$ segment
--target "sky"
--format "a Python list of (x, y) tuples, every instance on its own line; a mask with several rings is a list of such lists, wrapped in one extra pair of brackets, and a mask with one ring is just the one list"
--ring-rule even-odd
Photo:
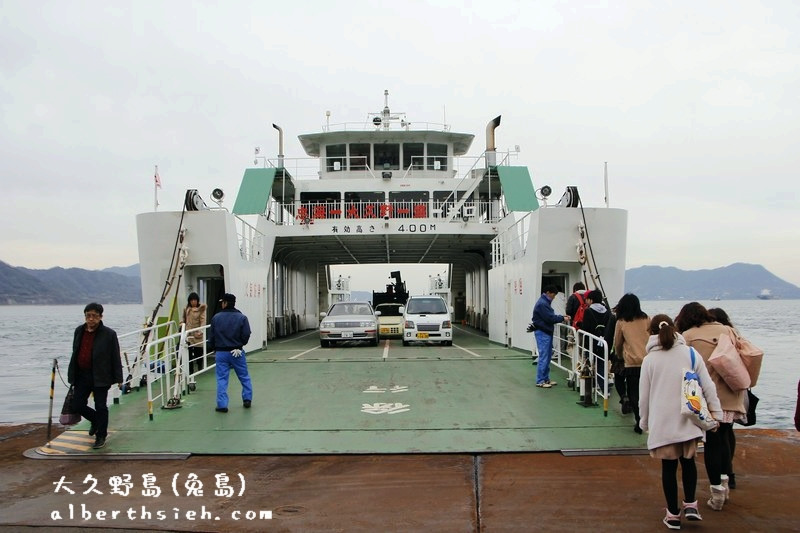
[[(499, 150), (521, 147), (516, 164), (529, 166), (535, 186), (551, 185), (556, 200), (568, 185), (577, 185), (585, 207), (604, 203), (603, 164), (608, 161), (610, 206), (628, 209), (627, 268), (649, 265), (672, 266), (686, 270), (712, 269), (738, 262), (761, 264), (784, 280), (800, 286), (797, 179), (800, 168), (800, 3), (791, 1), (615, 2), (504, 1), (300, 2), (131, 2), (4, 0), (0, 14), (0, 174), (8, 202), (0, 212), (0, 261), (29, 268), (72, 267), (95, 269), (138, 263), (135, 214), (154, 210), (154, 168), (157, 164), (163, 187), (158, 192), (159, 210), (181, 210), (186, 189), (197, 188), (206, 199), (215, 186), (224, 189), (231, 207), (245, 168), (253, 166), (253, 148), (274, 159), (278, 151), (274, 122), (284, 128), (286, 158), (304, 156), (296, 136), (320, 131), (329, 110), (332, 122), (359, 121), (383, 108), (383, 91), (388, 88), (391, 111), (403, 111), (411, 121), (448, 122), (454, 131), (476, 134), (470, 155), (482, 153), (487, 121), (502, 114), (496, 137)], [(365, 286), (356, 290), (382, 290), (392, 268), (380, 266)]]

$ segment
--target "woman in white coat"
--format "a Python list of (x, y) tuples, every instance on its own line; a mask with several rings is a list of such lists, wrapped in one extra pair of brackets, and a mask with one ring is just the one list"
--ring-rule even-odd
[[(697, 472), (695, 458), (697, 442), (705, 440), (705, 432), (680, 413), (683, 382), (682, 369), (691, 367), (691, 353), (682, 336), (678, 334), (671, 318), (660, 313), (651, 319), (649, 331), (651, 335), (647, 345), (647, 355), (643, 360), (641, 370), (639, 407), (641, 419), (640, 427), (648, 433), (648, 448), (652, 457), (662, 460), (662, 486), (667, 505), (666, 515), (662, 522), (670, 529), (680, 529), (681, 509), (686, 520), (702, 520), (696, 500)], [(715, 387), (702, 358), (696, 353), (695, 365), (709, 410), (715, 419), (723, 415)], [(684, 496), (682, 507), (678, 505), (677, 467), (681, 465)]]

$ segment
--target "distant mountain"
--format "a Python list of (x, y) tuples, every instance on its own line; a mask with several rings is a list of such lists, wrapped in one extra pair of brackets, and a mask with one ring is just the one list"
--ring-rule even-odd
[[(0, 305), (31, 304), (37, 305), (56, 304), (76, 304), (94, 301), (106, 304), (133, 304), (142, 303), (139, 265), (92, 270), (56, 267), (45, 270), (38, 270), (12, 266), (0, 261)], [(800, 288), (780, 279), (760, 265), (736, 263), (725, 267), (707, 270), (686, 271), (672, 267), (644, 266), (626, 270), (625, 292), (634, 292), (642, 300), (664, 299), (668, 300), (687, 299), (708, 300), (718, 299), (754, 299), (766, 288), (775, 299), (800, 299)], [(352, 291), (351, 299), (372, 301), (372, 293), (365, 291)]]
[(130, 277), (140, 278), (141, 275), (140, 270), (140, 264), (136, 264), (126, 267), (122, 267), (116, 266), (103, 269), (102, 272), (109, 272), (118, 274)]
[[(111, 271), (101, 271), (72, 268), (66, 269), (59, 267), (43, 270), (38, 270), (12, 266), (0, 261), (0, 304), (34, 304), (38, 305), (53, 304), (74, 304), (95, 301), (108, 304), (130, 304), (142, 302), (140, 279), (138, 275), (125, 275)], [(123, 268), (117, 267), (121, 271), (138, 272), (138, 265)]]
[(774, 298), (787, 299), (800, 298), (800, 288), (779, 278), (760, 265), (741, 263), (735, 263), (728, 266), (714, 269), (690, 271), (685, 271), (673, 267), (645, 266), (626, 270), (625, 291), (635, 293), (641, 300), (652, 300), (663, 299), (667, 300), (688, 299), (708, 300), (717, 299), (754, 299), (765, 289), (769, 289)]
[(351, 300), (356, 301), (367, 301), (372, 302), (372, 293), (368, 291), (351, 291)]

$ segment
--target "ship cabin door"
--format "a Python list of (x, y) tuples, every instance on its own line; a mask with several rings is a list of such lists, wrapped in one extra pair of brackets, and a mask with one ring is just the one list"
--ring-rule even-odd
[(197, 292), (200, 297), (200, 301), (206, 303), (208, 307), (207, 316), (207, 322), (209, 323), (214, 314), (221, 310), (219, 301), (225, 292), (224, 281), (222, 277), (199, 277), (197, 280)]
[(553, 310), (558, 314), (562, 315), (565, 313), (566, 301), (566, 295), (565, 291), (569, 290), (568, 283), (569, 278), (567, 273), (547, 273), (542, 275), (542, 281), (540, 291), (546, 286), (550, 284), (557, 286), (560, 289), (558, 294), (552, 303)]

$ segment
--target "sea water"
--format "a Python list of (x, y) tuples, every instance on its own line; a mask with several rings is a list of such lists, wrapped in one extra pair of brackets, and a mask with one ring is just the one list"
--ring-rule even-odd
[[(0, 306), (0, 360), (2, 367), (0, 374), (0, 423), (47, 422), (51, 370), (55, 358), (59, 370), (55, 379), (55, 399), (53, 413), (56, 420), (67, 388), (65, 382), (75, 328), (83, 323), (83, 305), (64, 306)], [(800, 343), (800, 300), (759, 300), (701, 301), (707, 307), (720, 307), (726, 310), (734, 324), (744, 336), (765, 352), (759, 383), (753, 390), (759, 398), (757, 427), (792, 428), (800, 370), (795, 353)], [(146, 314), (141, 305), (106, 305), (103, 322), (121, 335), (141, 328)], [(687, 301), (643, 301), (642, 308), (651, 316), (661, 312), (673, 317)]]

